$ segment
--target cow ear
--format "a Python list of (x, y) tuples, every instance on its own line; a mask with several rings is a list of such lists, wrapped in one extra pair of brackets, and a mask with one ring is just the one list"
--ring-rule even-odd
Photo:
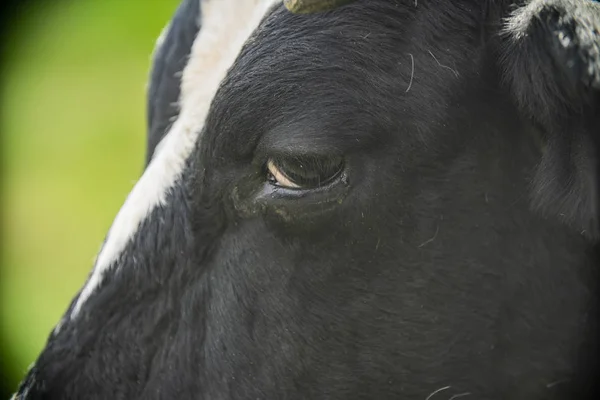
[(513, 11), (507, 20), (502, 37), (503, 42), (501, 64), (505, 80), (519, 108), (541, 131), (544, 144), (543, 153), (535, 175), (532, 188), (534, 205), (545, 214), (560, 218), (594, 240), (600, 239), (599, 221), (600, 151), (600, 3), (590, 0), (532, 0)]
[(150, 160), (156, 147), (179, 114), (179, 98), (182, 72), (189, 58), (193, 43), (200, 29), (200, 0), (183, 0), (169, 24), (165, 27), (158, 40), (152, 58), (152, 63), (147, 94), (147, 112), (148, 124), (146, 165)]

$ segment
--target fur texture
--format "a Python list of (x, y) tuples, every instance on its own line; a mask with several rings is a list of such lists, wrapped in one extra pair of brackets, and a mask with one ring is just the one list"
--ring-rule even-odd
[[(217, 0), (201, 0), (202, 27), (196, 36), (198, 16), (178, 13), (155, 56), (150, 88), (149, 154), (155, 154), (141, 181), (171, 172), (152, 166), (173, 148), (185, 147), (170, 181), (157, 192), (162, 200), (150, 208), (146, 198), (123, 207), (145, 215), (106, 264), (102, 277), (78, 302), (80, 311), (55, 331), (19, 389), (17, 400), (66, 399), (511, 399), (581, 399), (592, 396), (597, 361), (598, 239), (598, 87), (596, 82), (598, 7), (593, 2), (562, 0), (520, 2), (363, 0), (319, 15), (295, 15), (261, 1), (227, 2), (231, 8), (219, 8)], [(344, 172), (324, 188), (290, 191), (273, 184), (264, 170), (269, 159), (343, 156)], [(187, 56), (182, 81), (160, 71), (178, 70)], [(162, 138), (170, 119), (177, 117), (167, 136)], [(179, 98), (179, 111), (168, 108)], [(240, 24), (222, 24), (220, 17)]]
[[(85, 286), (80, 293), (71, 312), (71, 318), (76, 317), (82, 306), (102, 282), (107, 271), (113, 267), (127, 244), (137, 232), (140, 225), (155, 208), (164, 206), (167, 194), (181, 177), (186, 162), (198, 140), (198, 135), (204, 128), (204, 123), (212, 101), (221, 81), (236, 58), (241, 48), (260, 23), (265, 14), (275, 2), (274, 0), (249, 0), (239, 4), (236, 0), (208, 1), (203, 8), (203, 28), (192, 45), (191, 56), (183, 72), (180, 98), (182, 109), (169, 132), (160, 142), (154, 151), (155, 155), (119, 212), (108, 234), (105, 242), (97, 258), (95, 267)], [(196, 18), (196, 14), (191, 14), (191, 18)]]
[(570, 0), (535, 0), (513, 12), (508, 21), (505, 32), (506, 38), (502, 64), (507, 82), (520, 109), (539, 126), (543, 134), (546, 147), (534, 181), (533, 202), (544, 214), (560, 218), (594, 240), (600, 238), (599, 223), (599, 168), (598, 164), (600, 143), (600, 3), (590, 1)]

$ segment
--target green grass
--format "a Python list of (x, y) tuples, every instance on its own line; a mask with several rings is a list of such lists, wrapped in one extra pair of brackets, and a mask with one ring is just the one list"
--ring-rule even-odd
[(98, 249), (116, 213), (141, 172), (145, 153), (145, 92), (151, 52), (157, 37), (177, 6), (178, 0), (64, 0), (49, 2), (14, 23), (2, 78), (1, 104), (3, 115), (1, 124), (3, 173), (2, 204), (2, 259), (0, 263), (0, 356), (8, 368), (8, 386), (15, 386), (43, 346), (49, 333), (87, 277)]

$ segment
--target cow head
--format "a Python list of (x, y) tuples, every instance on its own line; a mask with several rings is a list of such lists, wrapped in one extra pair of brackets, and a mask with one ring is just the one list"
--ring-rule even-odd
[(480, 1), (361, 0), (327, 13), (292, 15), (276, 0), (185, 0), (159, 41), (153, 57), (149, 102), (148, 166), (114, 221), (87, 283), (74, 300), (16, 394), (16, 399), (397, 399), (454, 398), (570, 399), (588, 389), (589, 355), (596, 343), (595, 316), (598, 226), (598, 161), (600, 114), (600, 4), (584, 0)]

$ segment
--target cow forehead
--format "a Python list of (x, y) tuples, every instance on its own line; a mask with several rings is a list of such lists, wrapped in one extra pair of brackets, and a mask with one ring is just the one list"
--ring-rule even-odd
[(397, 116), (399, 103), (406, 102), (406, 93), (414, 68), (412, 55), (405, 51), (409, 40), (402, 34), (410, 28), (406, 21), (415, 11), (414, 6), (383, 1), (357, 3), (329, 13), (314, 15), (294, 15), (281, 8), (272, 10), (269, 16), (246, 44), (222, 81), (212, 102), (205, 126), (206, 144), (211, 142), (210, 154), (218, 154), (224, 158), (246, 160), (260, 140), (271, 139), (275, 136), (284, 141), (287, 148), (296, 151), (318, 151), (318, 143), (326, 142), (339, 151), (344, 151), (350, 137), (354, 144), (356, 136), (369, 136), (369, 123), (388, 119), (391, 114), (387, 108), (394, 108)]

